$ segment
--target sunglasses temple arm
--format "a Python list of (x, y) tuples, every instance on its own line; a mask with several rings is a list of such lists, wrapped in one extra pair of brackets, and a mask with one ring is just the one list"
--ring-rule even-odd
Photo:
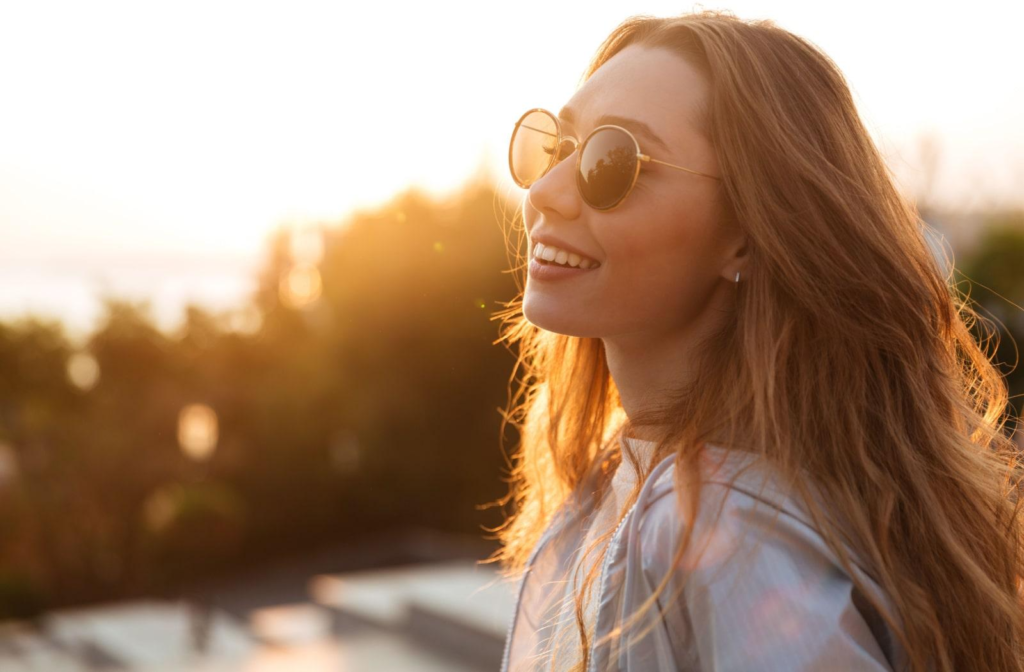
[(703, 176), (718, 180), (722, 178), (696, 171), (663, 161), (651, 158), (649, 155), (641, 154), (637, 157), (642, 161), (644, 161), (656, 163), (688, 172), (694, 174)]
[(526, 124), (522, 124), (519, 126), (553, 137), (557, 137), (557, 134), (553, 133), (537, 128), (530, 126)]

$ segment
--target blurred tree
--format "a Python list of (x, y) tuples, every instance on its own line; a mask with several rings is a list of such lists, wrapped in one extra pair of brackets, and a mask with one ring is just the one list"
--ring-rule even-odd
[[(477, 534), (499, 522), (495, 511), (481, 512), (476, 506), (505, 494), (498, 429), (513, 357), (494, 342), (499, 332), (490, 314), (515, 294), (502, 231), (495, 217), (496, 193), (477, 182), (442, 200), (412, 190), (375, 209), (356, 213), (336, 225), (306, 232), (299, 246), (285, 228), (272, 236), (251, 307), (257, 328), (238, 331), (229, 318), (189, 306), (180, 330), (168, 335), (153, 326), (148, 305), (107, 299), (104, 321), (79, 351), (65, 340), (60, 324), (32, 322), (0, 326), (0, 442), (11, 445), (18, 471), (0, 499), (0, 614), (26, 613), (39, 608), (150, 593), (182, 585), (251, 557), (267, 559), (386, 528), (423, 525)], [(215, 450), (202, 462), (192, 462), (178, 446), (178, 415), (190, 404), (201, 404), (214, 412), (218, 428)], [(77, 355), (87, 374), (69, 377), (69, 362)], [(303, 282), (290, 282), (297, 267)]]
[[(1006, 376), (1018, 418), (1024, 408), (1024, 366), (1020, 361), (1020, 349), (1024, 341), (1024, 210), (992, 214), (978, 243), (957, 265), (963, 276), (959, 283), (960, 290), (971, 297), (980, 306), (982, 315), (991, 320), (999, 335), (999, 342), (994, 352), (994, 358)], [(982, 338), (982, 331), (975, 326), (974, 332), (977, 338)]]

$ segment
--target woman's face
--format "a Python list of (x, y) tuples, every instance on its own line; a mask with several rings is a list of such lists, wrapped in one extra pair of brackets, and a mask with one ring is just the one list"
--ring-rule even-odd
[[(602, 338), (649, 332), (667, 334), (688, 328), (709, 306), (715, 289), (730, 288), (737, 268), (730, 265), (736, 238), (727, 235), (720, 222), (716, 180), (645, 161), (633, 190), (616, 209), (605, 212), (594, 210), (581, 200), (574, 178), (576, 156), (574, 152), (531, 186), (523, 207), (531, 258), (538, 240), (553, 238), (598, 262), (600, 266), (555, 279), (528, 276), (523, 308), (527, 320), (543, 329), (569, 335)], [(612, 122), (632, 130), (643, 152), (653, 158), (711, 175), (721, 175), (710, 142), (697, 130), (698, 110), (706, 99), (707, 85), (702, 75), (685, 60), (667, 50), (631, 45), (602, 65), (568, 102), (559, 115), (564, 131), (581, 141), (596, 126)], [(663, 145), (637, 128), (642, 124), (661, 140)], [(606, 116), (619, 117), (613, 122), (602, 120)]]

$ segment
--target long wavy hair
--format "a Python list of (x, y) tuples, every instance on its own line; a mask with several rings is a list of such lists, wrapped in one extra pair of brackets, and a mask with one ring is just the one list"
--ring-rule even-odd
[[(521, 206), (504, 217), (519, 295), (493, 316), (503, 321), (499, 341), (519, 348), (501, 434), (511, 422), (521, 437), (509, 465), (509, 494), (496, 503), (514, 508), (494, 531), (502, 546), (492, 557), (506, 577), (518, 577), (554, 512), (589, 474), (604, 472), (624, 460), (615, 437), (640, 425), (663, 428), (653, 456), (675, 455), (675, 476), (695, 472), (704, 442), (757, 454), (783, 477), (859, 589), (870, 596), (852, 570), (843, 542), (848, 543), (886, 592), (896, 613), (869, 597), (904, 646), (913, 670), (1021, 670), (1024, 620), (1018, 454), (1010, 434), (1016, 426), (1005, 381), (990, 360), (991, 329), (943, 271), (926, 241), (927, 225), (897, 183), (858, 116), (847, 83), (837, 66), (816, 46), (766, 20), (744, 21), (727, 12), (705, 11), (669, 18), (634, 16), (620, 24), (600, 46), (580, 84), (629, 44), (669, 49), (699, 69), (711, 85), (702, 128), (714, 148), (723, 177), (720, 194), (724, 217), (747, 232), (751, 253), (731, 316), (700, 348), (695, 377), (664, 406), (641, 417), (626, 418), (607, 365), (602, 340), (550, 333), (529, 323), (521, 312), (526, 262)], [(598, 576), (599, 556), (581, 584), (576, 574), (576, 620), (582, 642), (581, 669), (587, 668), (590, 635), (583, 626), (583, 597)], [(668, 584), (668, 575), (629, 622), (639, 619)], [(700, 498), (699, 481), (689, 488), (688, 506), (694, 520)], [(674, 555), (676, 566), (690, 541), (688, 529)], [(988, 327), (989, 338), (974, 339), (970, 327)], [(634, 503), (642, 483), (638, 482), (626, 504)], [(598, 550), (610, 532), (586, 550)]]

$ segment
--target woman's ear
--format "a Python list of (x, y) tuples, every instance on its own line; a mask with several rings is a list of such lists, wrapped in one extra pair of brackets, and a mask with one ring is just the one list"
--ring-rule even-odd
[(724, 278), (731, 282), (736, 282), (736, 276), (738, 272), (742, 278), (746, 269), (749, 256), (749, 241), (745, 232), (738, 231), (734, 239), (728, 243), (725, 249), (725, 253), (722, 274)]

